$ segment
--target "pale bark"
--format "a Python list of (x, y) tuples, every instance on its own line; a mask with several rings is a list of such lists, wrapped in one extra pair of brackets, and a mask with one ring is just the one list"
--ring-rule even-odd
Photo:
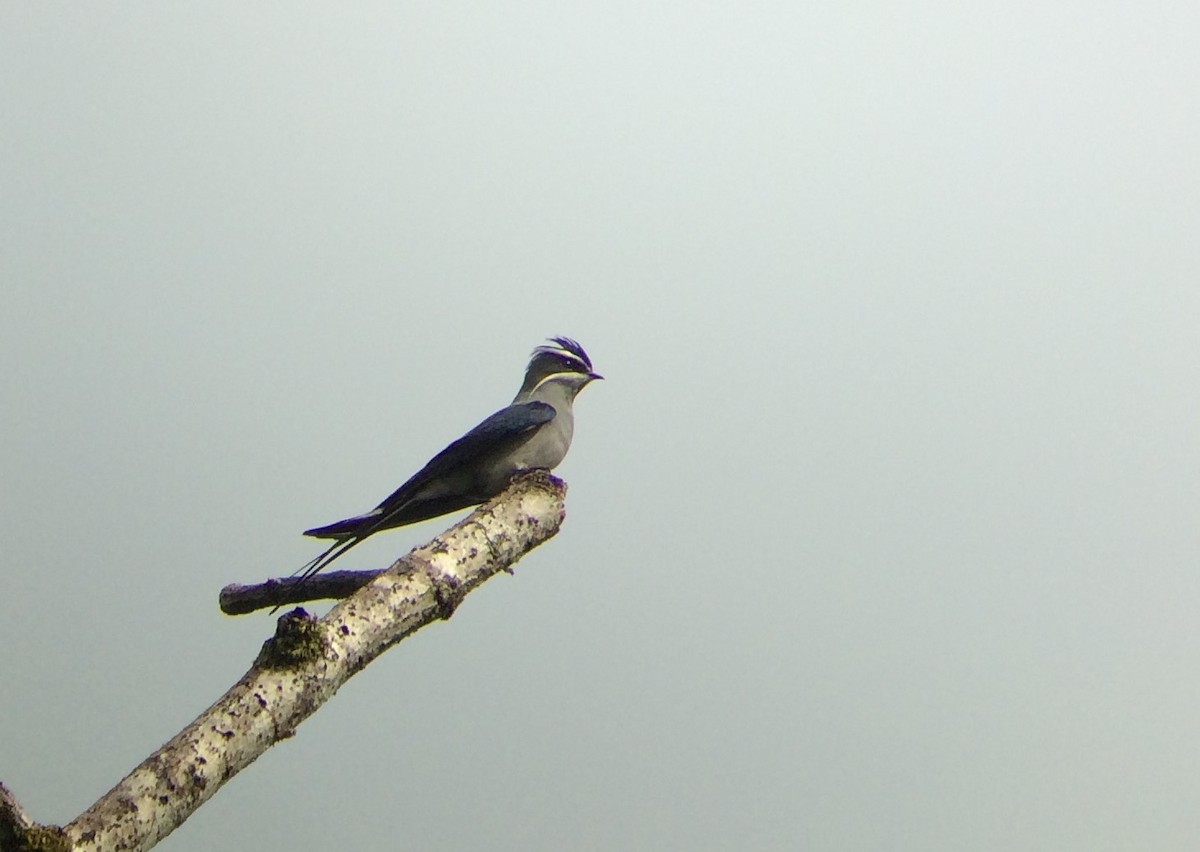
[(81, 850), (149, 849), (176, 828), (227, 781), (279, 740), (292, 736), (297, 725), (315, 711), (351, 677), (387, 649), (427, 623), (449, 617), (465, 595), (495, 573), (508, 570), (526, 552), (556, 534), (564, 516), (565, 484), (542, 471), (517, 479), (510, 488), (428, 544), (414, 550), (318, 620), (299, 608), (279, 618), (275, 638), (267, 640), (252, 667), (226, 694), (64, 829), (71, 848)]

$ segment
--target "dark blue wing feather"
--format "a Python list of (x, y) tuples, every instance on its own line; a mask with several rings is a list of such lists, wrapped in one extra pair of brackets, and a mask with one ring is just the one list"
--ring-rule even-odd
[[(419, 471), (371, 512), (308, 530), (305, 535), (335, 539), (331, 546), (300, 569), (294, 587), (298, 587), (337, 558), (377, 531), (435, 517), (479, 503), (493, 495), (489, 493), (456, 493), (452, 490), (439, 492), (436, 485), (443, 476), (459, 482), (470, 482), (472, 471), (488, 465), (490, 456), (498, 459), (531, 438), (536, 431), (555, 417), (556, 409), (545, 403), (533, 401), (512, 405), (492, 415), (436, 455)], [(489, 483), (481, 488), (477, 480), (475, 491), (489, 491), (496, 486)]]
[(303, 534), (319, 538), (361, 539), (376, 531), (435, 517), (475, 504), (494, 495), (463, 493), (437, 493), (437, 488), (425, 490), (440, 480), (469, 472), (486, 463), (487, 456), (507, 453), (531, 437), (539, 428), (552, 420), (556, 413), (554, 407), (542, 402), (534, 401), (512, 405), (493, 414), (433, 457), (426, 465), (370, 512), (307, 530)]
[(527, 439), (536, 430), (553, 419), (556, 413), (552, 405), (534, 401), (511, 405), (493, 414), (437, 454), (419, 471), (376, 507), (387, 513), (389, 509), (402, 504), (421, 487), (435, 479), (461, 469), (470, 467), (487, 455), (507, 450)]

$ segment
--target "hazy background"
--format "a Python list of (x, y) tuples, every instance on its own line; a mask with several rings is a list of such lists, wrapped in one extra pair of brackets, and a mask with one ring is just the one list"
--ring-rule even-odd
[[(11, 2), (0, 5), (0, 397), (1, 401), (0, 776), (39, 820), (68, 822), (241, 676), (275, 622), (218, 613), (219, 587), (291, 572), (318, 551), (299, 531), (373, 506), (441, 447), (512, 398), (531, 348), (551, 333), (578, 337), (607, 378), (579, 398), (575, 446), (560, 472), (571, 484), (567, 522), (558, 537), (352, 681), (327, 707), (223, 789), (162, 849), (1194, 850), (1200, 831), (1198, 328), (1200, 324), (1200, 14), (1192, 3), (941, 3), (91, 4)], [(447, 525), (435, 522), (373, 538), (342, 567), (380, 566)]]

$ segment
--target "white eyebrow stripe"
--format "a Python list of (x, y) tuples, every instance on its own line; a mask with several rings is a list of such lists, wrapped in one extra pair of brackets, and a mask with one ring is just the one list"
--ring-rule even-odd
[(548, 346), (539, 348), (538, 352), (561, 356), (579, 365), (581, 372), (586, 372), (590, 369), (585, 361), (578, 355), (568, 350)]

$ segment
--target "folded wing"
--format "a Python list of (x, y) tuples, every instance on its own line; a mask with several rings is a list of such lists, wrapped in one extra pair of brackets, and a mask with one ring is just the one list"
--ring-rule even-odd
[(338, 539), (361, 538), (377, 531), (420, 521), (480, 503), (494, 495), (481, 476), (493, 459), (501, 459), (530, 438), (556, 415), (555, 409), (549, 404), (533, 401), (513, 405), (496, 412), (436, 455), (420, 470), (370, 512), (305, 531), (305, 535), (319, 538)]

